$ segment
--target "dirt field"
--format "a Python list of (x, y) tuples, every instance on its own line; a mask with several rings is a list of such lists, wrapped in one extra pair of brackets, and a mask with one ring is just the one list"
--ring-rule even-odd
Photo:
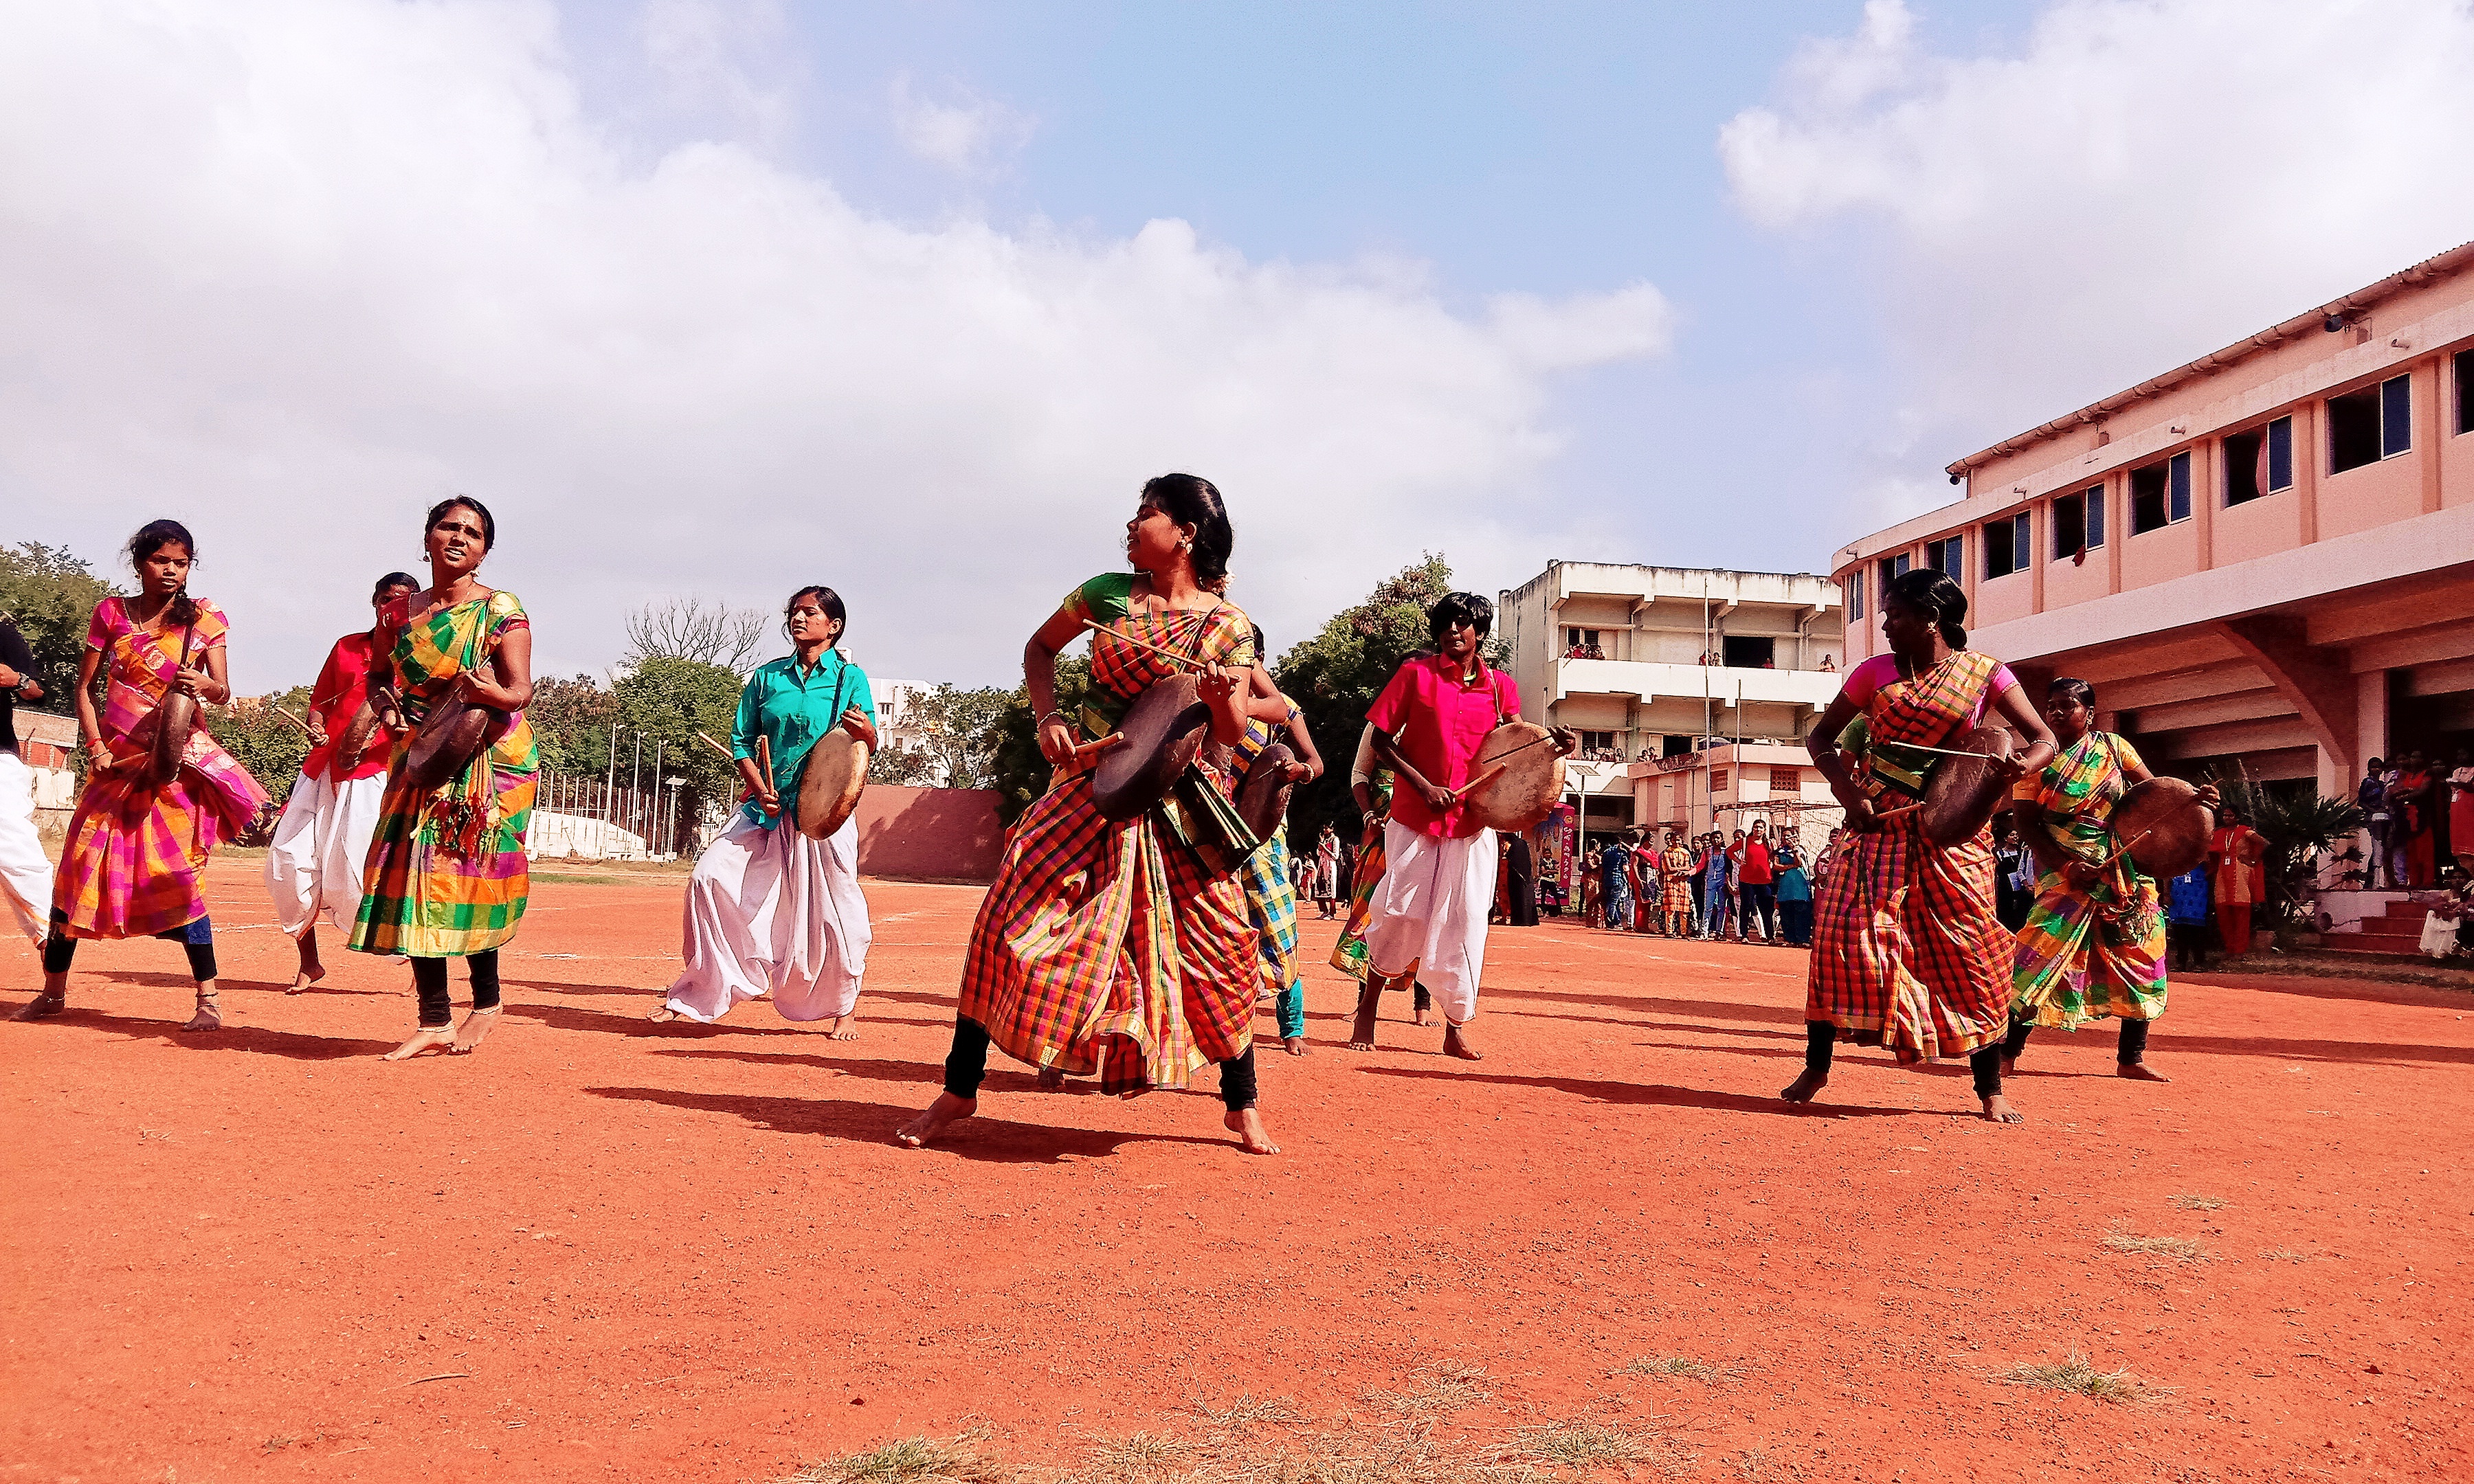
[[(751, 1006), (720, 1029), (652, 1027), (642, 1016), (675, 967), (678, 881), (543, 881), (506, 965), (510, 1015), (478, 1057), (381, 1064), (414, 1019), (404, 969), (340, 953), (323, 993), (285, 998), (290, 948), (273, 930), (252, 860), (213, 872), (230, 1030), (180, 1038), (190, 996), (174, 945), (87, 945), (63, 1018), (0, 1027), (6, 1117), (0, 1480), (602, 1479), (763, 1481), (906, 1436), (972, 1434), (988, 1459), (1135, 1479), (1288, 1459), (1286, 1478), (1503, 1476), (1630, 1453), (1637, 1475), (1754, 1480), (2474, 1478), (2467, 1444), (2469, 1004), (2453, 991), (2254, 976), (2181, 983), (2149, 1054), (2170, 1087), (2114, 1079), (2111, 1032), (2044, 1035), (2012, 1089), (2025, 1128), (1976, 1121), (1964, 1067), (1900, 1072), (1879, 1052), (1843, 1053), (1824, 1109), (1799, 1114), (1774, 1100), (1801, 1057), (1802, 955), (1540, 927), (1493, 937), (1479, 1065), (1452, 1063), (1391, 1007), (1378, 1055), (1339, 1049), (1353, 985), (1320, 967), (1309, 975), (1314, 1054), (1262, 1057), (1264, 1110), (1284, 1154), (1251, 1159), (1231, 1148), (1211, 1086), (1130, 1101), (1037, 1093), (1018, 1067), (993, 1075), (979, 1122), (943, 1150), (903, 1152), (886, 1136), (934, 1092), (975, 889), (879, 883), (864, 1039), (838, 1044)], [(2071, 1357), (2146, 1384), (2149, 1400), (2107, 1402), (2003, 1378)], [(31, 950), (0, 946), (0, 1009), (14, 1011), (37, 980)], [(1304, 946), (1320, 965), (1335, 924), (1307, 921)]]

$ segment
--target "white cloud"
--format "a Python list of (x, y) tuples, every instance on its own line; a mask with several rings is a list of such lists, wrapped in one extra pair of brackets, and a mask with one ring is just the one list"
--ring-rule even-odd
[(1850, 251), (1880, 261), (1884, 308), (1908, 367), (1906, 419), (1934, 466), (2206, 352), (2474, 235), (2463, 164), (2474, 150), (2474, 11), (2459, 0), (2064, 0), (2046, 9), (2016, 54), (1941, 57), (1925, 50), (1903, 0), (1870, 0), (1854, 36), (1809, 42), (1783, 72), (1774, 104), (1738, 113), (1718, 142), (1739, 207), (1759, 225), (1807, 234), (1852, 223)]
[(907, 149), (918, 157), (958, 174), (976, 174), (986, 168), (992, 156), (1010, 154), (1028, 142), (1036, 121), (1003, 103), (964, 94), (945, 103), (921, 95), (908, 73), (897, 76), (887, 89), (895, 131)]
[(738, 143), (687, 144), (639, 169), (579, 108), (552, 13), (537, 5), (268, 3), (245, 7), (30, 6), (15, 12), (0, 79), (0, 539), (65, 539), (99, 558), (145, 517), (177, 514), (201, 533), (200, 590), (234, 614), (236, 677), (246, 688), (303, 679), (382, 570), (412, 564), (424, 504), (464, 491), (494, 505), (504, 544), (484, 571), (533, 608), (545, 669), (598, 667), (617, 656), (626, 609), (670, 592), (767, 604), (801, 582), (830, 581), (852, 601), (854, 648), (880, 674), (982, 680), (1009, 674), (1022, 638), (1069, 585), (1117, 563), (1115, 536), (1145, 476), (1184, 467), (1221, 482), (1239, 526), (1235, 594), (1283, 644), (1424, 547), (1451, 553), (1473, 586), (1524, 578), (1564, 532), (1534, 493), (1560, 443), (1549, 419), (1556, 375), (1662, 346), (1664, 305), (1646, 285), (1557, 302), (1511, 299), (1471, 319), (1394, 269), (1251, 261), (1168, 220), (1118, 240), (960, 220), (928, 230), (889, 223)]

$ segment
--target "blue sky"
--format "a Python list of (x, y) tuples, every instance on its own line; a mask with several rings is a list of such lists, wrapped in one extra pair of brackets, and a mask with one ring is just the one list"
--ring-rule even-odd
[(450, 491), (488, 499), (503, 533), (484, 576), (527, 603), (546, 672), (602, 671), (619, 658), (626, 611), (672, 596), (768, 609), (801, 583), (831, 582), (852, 606), (854, 656), (885, 677), (1010, 683), (1022, 639), (1069, 586), (1121, 562), (1114, 539), (1145, 476), (1190, 467), (1227, 490), (1240, 536), (1232, 595), (1284, 646), (1429, 549), (1480, 591), (1519, 584), (1553, 557), (1824, 571), (1845, 540), (1951, 499), (1944, 464), (2474, 236), (2459, 177), (2474, 143), (2474, 11), (2461, 0), (1841, 0), (1747, 6), (800, 5), (755, 0), (314, 0), (185, 9), (97, 0), (20, 12), (0, 72), (0, 539), (56, 541), (101, 560), (145, 519), (175, 514), (201, 533), (201, 587), (230, 612), (244, 690), (305, 680), (378, 573), (406, 564), (426, 505)]

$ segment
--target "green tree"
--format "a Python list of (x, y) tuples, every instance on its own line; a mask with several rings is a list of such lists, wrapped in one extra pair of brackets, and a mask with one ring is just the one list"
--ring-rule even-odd
[[(1426, 615), (1432, 605), (1452, 590), (1451, 570), (1443, 556), (1432, 554), (1378, 584), (1366, 599), (1334, 614), (1316, 635), (1287, 650), (1271, 668), (1276, 682), (1301, 711), (1326, 768), (1322, 778), (1294, 794), (1289, 814), (1292, 848), (1308, 849), (1325, 822), (1336, 823), (1346, 835), (1358, 828), (1358, 812), (1349, 792), (1349, 771), (1370, 707), (1401, 661), (1430, 645)], [(1500, 662), (1504, 651), (1498, 640), (1487, 646), (1489, 662)]]
[(35, 657), (36, 678), (46, 693), (42, 707), (61, 711), (72, 709), (77, 670), (93, 609), (103, 598), (123, 592), (121, 587), (92, 573), (88, 564), (65, 549), (29, 540), (13, 547), (0, 546), (0, 610), (13, 619)]
[[(698, 730), (726, 745), (733, 730), (743, 681), (727, 665), (680, 658), (655, 658), (644, 660), (612, 689), (616, 722), (622, 730), (619, 763), (622, 778), (631, 772), (637, 731), (644, 735), (643, 760), (649, 775), (658, 741), (661, 774), (685, 778), (678, 812), (682, 820), (697, 819), (708, 802), (728, 802), (738, 796), (735, 768), (728, 760), (694, 737)], [(608, 764), (605, 751), (599, 764)]]
[(579, 674), (571, 679), (539, 678), (526, 715), (533, 730), (544, 772), (564, 777), (602, 777), (610, 759), (610, 736), (620, 716), (618, 698), (588, 676)]
[[(1000, 818), (1009, 826), (1049, 787), (1053, 771), (1038, 747), (1033, 717), (1026, 691), (1019, 687), (1003, 695), (1004, 704), (989, 719), (984, 743), (989, 763), (988, 781), (981, 786), (993, 787), (999, 794)], [(1093, 683), (1088, 657), (1074, 656), (1061, 658), (1056, 667), (1055, 692), (1058, 708), (1070, 718), (1077, 712)]]
[(2259, 915), (2265, 923), (2287, 926), (2305, 922), (2319, 867), (2318, 855), (2365, 828), (2365, 815), (2351, 799), (2322, 797), (2311, 783), (2301, 781), (2255, 783), (2246, 777), (2229, 779), (2219, 774), (2213, 778), (2226, 802), (2240, 811), (2268, 846), (2262, 862), (2267, 898)]
[(946, 786), (958, 788), (999, 788), (999, 758), (1005, 716), (1009, 707), (1026, 706), (1020, 686), (1010, 691), (994, 687), (964, 689), (949, 684), (940, 684), (914, 703), (913, 719), (927, 736), (927, 748), (943, 772)]

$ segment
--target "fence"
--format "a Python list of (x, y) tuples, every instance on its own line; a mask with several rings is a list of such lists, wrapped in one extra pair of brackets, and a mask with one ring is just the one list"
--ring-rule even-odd
[(727, 819), (684, 786), (613, 784), (598, 777), (570, 777), (545, 773), (541, 778), (526, 850), (535, 857), (574, 857), (594, 859), (671, 859), (695, 854), (708, 835)]

